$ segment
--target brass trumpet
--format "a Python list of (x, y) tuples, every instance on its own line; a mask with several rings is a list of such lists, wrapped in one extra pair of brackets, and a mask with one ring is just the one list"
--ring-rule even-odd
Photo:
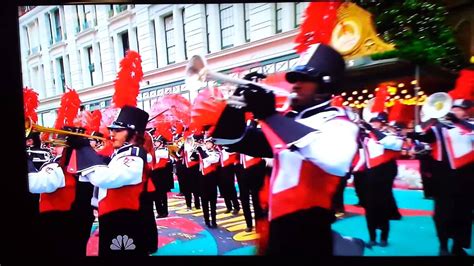
[(190, 58), (185, 71), (185, 83), (189, 90), (196, 89), (203, 87), (205, 82), (211, 80), (227, 82), (227, 83), (239, 85), (245, 85), (252, 84), (257, 85), (267, 90), (272, 91), (275, 95), (279, 96), (283, 96), (287, 99), (285, 103), (282, 107), (277, 109), (277, 111), (282, 111), (287, 110), (291, 103), (292, 99), (297, 97), (297, 94), (294, 92), (291, 93), (281, 88), (261, 83), (258, 83), (242, 79), (236, 78), (231, 77), (227, 75), (211, 71), (208, 67), (205, 58), (199, 55), (195, 55)]
[(75, 136), (83, 137), (88, 138), (93, 138), (99, 140), (105, 141), (106, 139), (102, 137), (89, 135), (87, 134), (73, 132), (65, 130), (60, 130), (58, 129), (45, 127), (34, 124), (32, 120), (29, 117), (25, 119), (25, 136), (27, 137), (30, 133), (31, 132), (40, 132), (56, 134)]

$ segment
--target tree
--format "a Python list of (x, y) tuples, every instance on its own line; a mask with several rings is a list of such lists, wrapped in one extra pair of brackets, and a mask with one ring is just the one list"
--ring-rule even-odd
[(467, 66), (467, 61), (458, 47), (452, 29), (447, 25), (446, 20), (447, 11), (444, 6), (436, 3), (417, 0), (394, 1), (390, 0), (355, 0), (354, 2), (360, 6), (373, 14), (378, 32), (385, 41), (395, 44), (397, 50), (376, 54), (371, 57), (374, 59), (380, 59), (396, 57), (406, 59), (419, 64), (434, 64), (456, 71)]

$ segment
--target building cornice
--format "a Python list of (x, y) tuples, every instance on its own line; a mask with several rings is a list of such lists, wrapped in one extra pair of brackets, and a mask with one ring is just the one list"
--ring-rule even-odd
[(24, 16), (19, 17), (19, 23), (20, 25), (24, 24), (28, 24), (33, 18), (33, 20), (37, 18), (39, 14), (40, 14), (44, 12), (53, 8), (53, 6), (37, 6), (31, 10), (23, 15)]

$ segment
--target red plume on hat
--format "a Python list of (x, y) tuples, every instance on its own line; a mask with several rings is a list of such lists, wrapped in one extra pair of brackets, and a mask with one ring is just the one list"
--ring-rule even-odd
[(124, 58), (121, 60), (120, 65), (121, 68), (118, 74), (114, 84), (115, 90), (113, 97), (114, 106), (120, 108), (126, 105), (137, 107), (137, 97), (139, 93), (139, 83), (143, 77), (143, 73), (141, 63), (141, 57), (137, 52), (129, 50)]
[(344, 98), (343, 97), (338, 95), (338, 96), (333, 97), (333, 99), (331, 101), (331, 106), (339, 107), (343, 107)]
[(33, 90), (32, 88), (26, 87), (23, 90), (24, 110), (25, 119), (26, 118), (31, 118), (31, 120), (35, 123), (37, 123), (38, 119), (38, 117), (36, 111), (37, 107), (39, 106), (38, 93)]
[(62, 129), (63, 126), (74, 126), (74, 120), (78, 114), (81, 103), (79, 96), (75, 90), (68, 88), (68, 92), (63, 95), (61, 99), (60, 107), (58, 110), (58, 115), (54, 127), (57, 129)]
[(394, 121), (396, 122), (407, 123), (414, 119), (414, 107), (407, 105), (403, 104), (401, 100), (397, 100), (394, 104), (390, 109), (388, 119), (389, 122)]
[(337, 20), (337, 10), (341, 4), (340, 1), (325, 1), (319, 2), (311, 2), (305, 10), (304, 20), (300, 27), (300, 33), (295, 37), (295, 42), (297, 45), (295, 48), (296, 52), (300, 54), (307, 50), (312, 44), (319, 43), (328, 44), (331, 39), (332, 32)]
[(386, 84), (381, 84), (380, 86), (379, 84), (379, 89), (376, 94), (373, 106), (372, 105), (371, 112), (374, 113), (379, 113), (384, 111), (385, 107), (385, 102), (389, 94), (388, 91), (388, 85)]
[(99, 132), (102, 115), (100, 111), (101, 110), (96, 110), (92, 112), (88, 111), (83, 111), (80, 117), (81, 122), (79, 126), (80, 126), (86, 129), (86, 133), (90, 134), (93, 132)]
[(455, 88), (452, 90), (447, 93), (454, 99), (457, 99), (474, 100), (474, 70), (466, 69), (464, 69), (460, 71), (459, 76), (456, 81)]
[(161, 135), (162, 137), (168, 141), (172, 141), (173, 137), (171, 130), (172, 121), (160, 121), (158, 123), (157, 121), (155, 133), (154, 135), (157, 137)]

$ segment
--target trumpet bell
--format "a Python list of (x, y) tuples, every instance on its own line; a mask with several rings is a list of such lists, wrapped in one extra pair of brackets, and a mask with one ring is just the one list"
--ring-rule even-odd
[(426, 121), (431, 118), (435, 118), (437, 119), (445, 116), (451, 109), (453, 102), (452, 97), (447, 93), (443, 92), (439, 92), (433, 94), (427, 98), (426, 103), (422, 106), (420, 114), (421, 121), (425, 120)]

